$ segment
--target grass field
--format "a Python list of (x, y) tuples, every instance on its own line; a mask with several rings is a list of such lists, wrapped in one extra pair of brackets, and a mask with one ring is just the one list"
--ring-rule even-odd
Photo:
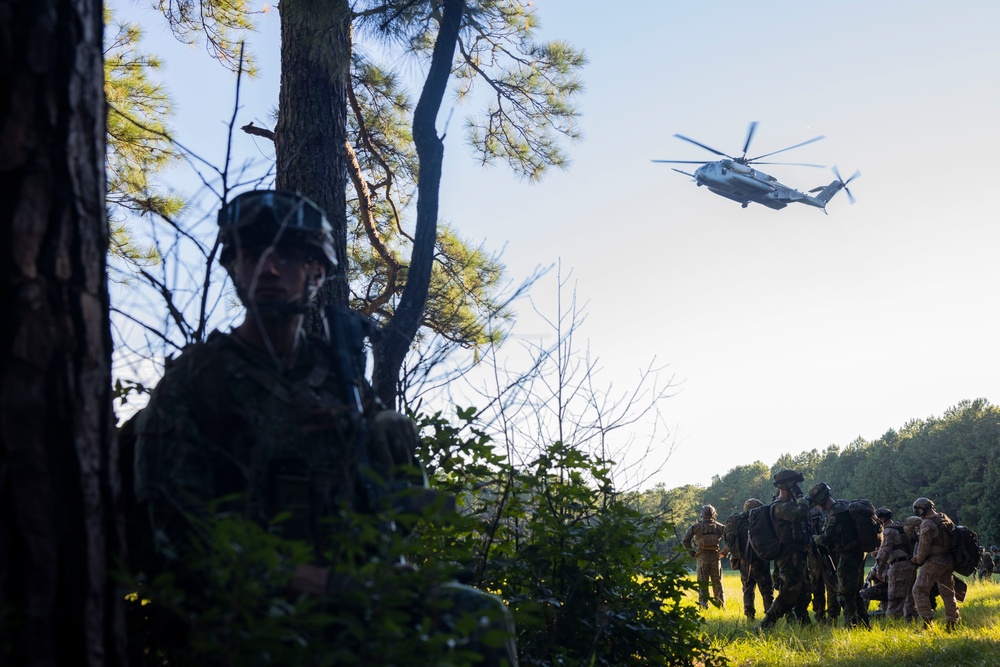
[[(931, 667), (1000, 666), (1000, 582), (970, 582), (966, 601), (959, 605), (962, 622), (956, 632), (949, 634), (944, 631), (943, 607), (938, 603), (935, 627), (928, 632), (918, 632), (920, 626), (874, 617), (872, 631), (812, 626), (804, 628), (781, 621), (765, 635), (757, 636), (744, 618), (739, 573), (727, 570), (724, 574), (725, 608), (709, 607), (704, 613), (708, 633), (714, 646), (723, 651), (734, 667), (752, 667), (782, 665), (798, 667)], [(760, 597), (757, 601), (757, 621), (762, 618)]]

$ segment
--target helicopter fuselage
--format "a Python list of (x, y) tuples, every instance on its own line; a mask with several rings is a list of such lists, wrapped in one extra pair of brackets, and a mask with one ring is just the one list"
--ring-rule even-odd
[(782, 184), (774, 177), (735, 160), (725, 159), (706, 163), (695, 171), (693, 175), (698, 185), (707, 187), (713, 193), (741, 203), (744, 208), (753, 202), (775, 209), (780, 209), (793, 202), (802, 203), (824, 209), (827, 202)]

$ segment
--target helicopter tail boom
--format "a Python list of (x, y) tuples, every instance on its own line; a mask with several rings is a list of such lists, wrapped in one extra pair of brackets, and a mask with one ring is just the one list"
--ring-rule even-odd
[(821, 188), (816, 189), (820, 191), (816, 194), (815, 199), (822, 203), (824, 207), (840, 190), (844, 188), (844, 183), (838, 179), (826, 186)]

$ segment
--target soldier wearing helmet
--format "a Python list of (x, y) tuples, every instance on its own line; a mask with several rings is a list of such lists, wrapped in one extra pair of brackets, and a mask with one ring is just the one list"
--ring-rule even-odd
[(960, 621), (955, 592), (955, 580), (953, 576), (954, 561), (951, 554), (950, 535), (955, 529), (955, 525), (947, 515), (936, 511), (935, 504), (929, 498), (922, 497), (915, 500), (913, 504), (913, 513), (921, 519), (918, 531), (917, 551), (912, 558), (913, 564), (919, 568), (912, 591), (917, 611), (922, 620), (925, 630), (933, 625), (934, 612), (930, 604), (930, 592), (936, 583), (945, 609), (946, 629), (951, 632)]
[(726, 556), (724, 532), (725, 527), (717, 521), (717, 511), (712, 505), (706, 504), (701, 509), (701, 520), (689, 527), (682, 540), (682, 544), (696, 560), (699, 595), (699, 605), (705, 609), (708, 605), (708, 588), (711, 583), (713, 599), (721, 606), (725, 606), (725, 600), (721, 577), (722, 575), (720, 559)]
[[(770, 562), (758, 555), (750, 545), (748, 531), (750, 512), (764, 506), (763, 502), (756, 498), (749, 498), (743, 503), (743, 512), (735, 516), (739, 534), (731, 536), (727, 531), (727, 547), (730, 551), (730, 560), (740, 572), (743, 597), (743, 607), (745, 616), (748, 621), (752, 621), (756, 618), (755, 599), (755, 591), (759, 589), (762, 601), (762, 608), (765, 613), (773, 602), (774, 594), (773, 580), (770, 570)], [(727, 520), (727, 530), (730, 524)]]
[(778, 593), (756, 630), (761, 631), (771, 628), (782, 617), (790, 615), (803, 625), (809, 625), (808, 608), (810, 593), (807, 577), (807, 550), (808, 538), (805, 527), (808, 520), (809, 506), (798, 485), (804, 480), (802, 473), (784, 468), (773, 476), (773, 483), (777, 490), (775, 498), (769, 507), (773, 526), (780, 545), (780, 552), (774, 563), (777, 576), (781, 583)]
[(826, 512), (826, 519), (822, 532), (811, 537), (816, 545), (835, 550), (837, 554), (837, 596), (844, 615), (845, 625), (852, 628), (859, 626), (870, 628), (870, 620), (867, 608), (867, 603), (860, 594), (865, 581), (864, 566), (866, 554), (858, 543), (857, 531), (851, 518), (847, 501), (833, 499), (831, 488), (824, 481), (813, 485), (808, 493), (809, 502)]
[[(329, 576), (328, 557), (343, 540), (343, 507), (362, 514), (379, 511), (396, 490), (425, 483), (414, 454), (418, 436), (415, 424), (401, 413), (383, 409), (358, 369), (346, 368), (332, 343), (304, 332), (304, 319), (312, 301), (337, 262), (330, 223), (314, 202), (293, 192), (264, 190), (242, 193), (223, 206), (218, 215), (220, 258), (245, 309), (244, 319), (229, 332), (213, 332), (206, 341), (189, 346), (168, 367), (136, 421), (135, 497), (147, 512), (160, 557), (177, 581), (191, 583), (186, 598), (194, 604), (205, 595), (199, 588), (218, 574), (197, 569), (204, 560), (183, 557), (197, 547), (203, 524), (222, 511), (246, 518), (269, 532), (310, 545), (314, 559), (297, 566), (289, 587), (294, 595), (320, 595), (335, 605), (345, 578)], [(509, 631), (509, 620), (499, 613), (496, 621)]]
[(892, 511), (886, 508), (879, 508), (875, 514), (883, 521), (883, 541), (876, 554), (876, 572), (888, 584), (886, 610), (886, 616), (890, 618), (902, 618), (909, 622), (916, 618), (916, 611), (912, 594), (912, 588), (916, 575), (916, 568), (910, 560), (913, 553), (913, 540), (907, 535), (904, 523), (892, 521)]

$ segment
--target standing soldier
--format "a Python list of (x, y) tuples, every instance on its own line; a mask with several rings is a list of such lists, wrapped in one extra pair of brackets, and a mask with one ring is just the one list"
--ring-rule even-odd
[(758, 627), (758, 631), (770, 629), (783, 616), (791, 614), (804, 626), (810, 623), (807, 610), (809, 599), (806, 554), (808, 539), (806, 528), (809, 510), (808, 502), (803, 498), (798, 484), (804, 480), (802, 474), (792, 470), (784, 469), (774, 475), (773, 484), (779, 491), (769, 509), (776, 536), (780, 545), (780, 552), (774, 563), (781, 581), (781, 588)]
[[(835, 625), (841, 609), (836, 593), (837, 589), (835, 554), (831, 549), (822, 548), (814, 544), (808, 550), (808, 555), (812, 608), (817, 622), (826, 625)], [(822, 532), (825, 518), (824, 512), (818, 508), (812, 508), (809, 517), (810, 534), (814, 535)]]
[[(349, 606), (361, 596), (330, 559), (331, 546), (356, 535), (344, 518), (344, 508), (370, 515), (379, 514), (392, 493), (424, 485), (414, 453), (419, 438), (415, 423), (400, 413), (382, 408), (361, 374), (344, 362), (347, 341), (328, 341), (305, 333), (303, 323), (321, 286), (337, 264), (330, 222), (313, 202), (293, 192), (265, 190), (239, 194), (219, 212), (221, 259), (245, 308), (245, 319), (229, 333), (216, 332), (205, 342), (189, 347), (169, 366), (135, 421), (135, 495), (147, 517), (148, 538), (155, 551), (139, 568), (160, 564), (181, 588), (187, 605), (198, 605), (205, 583), (218, 580), (220, 573), (206, 568), (205, 559), (183, 557), (201, 547), (206, 523), (221, 511), (253, 521), (263, 529), (309, 546), (310, 562), (298, 564), (288, 588), (289, 596), (315, 595), (334, 613), (361, 625), (364, 612)], [(450, 600), (452, 610), (470, 608), (477, 618), (488, 620), (470, 637), (486, 665), (518, 664), (510, 615), (501, 599), (446, 581), (423, 597)], [(189, 656), (186, 634), (164, 648)], [(452, 615), (436, 624), (442, 630), (453, 630)], [(182, 613), (179, 622), (192, 623)]]
[(995, 545), (990, 547), (991, 558), (992, 557), (994, 565), (994, 573), (1000, 571), (1000, 549)]
[(985, 546), (980, 546), (980, 560), (976, 574), (980, 581), (991, 581), (994, 570), (994, 564), (992, 556), (986, 549)]
[(904, 524), (892, 521), (893, 512), (886, 508), (879, 508), (875, 513), (883, 523), (883, 541), (876, 555), (876, 571), (888, 584), (888, 598), (886, 616), (890, 618), (903, 618), (908, 622), (914, 620), (916, 613), (912, 592), (912, 587), (916, 577), (916, 568), (910, 560), (913, 554), (911, 541), (907, 538)]
[(955, 530), (955, 525), (947, 515), (937, 512), (934, 503), (926, 498), (919, 498), (913, 502), (913, 513), (921, 518), (917, 551), (912, 558), (913, 564), (920, 568), (912, 590), (917, 612), (922, 619), (924, 629), (930, 628), (933, 623), (934, 613), (930, 603), (930, 593), (935, 583), (945, 608), (946, 630), (950, 633), (960, 621), (955, 594), (955, 581), (953, 575), (953, 558), (951, 554), (949, 533)]
[(830, 486), (820, 481), (809, 490), (809, 500), (828, 513), (823, 533), (813, 536), (814, 543), (821, 547), (834, 547), (838, 554), (837, 570), (838, 598), (843, 611), (846, 626), (853, 628), (860, 624), (867, 628), (871, 628), (866, 603), (859, 594), (864, 582), (864, 565), (866, 554), (858, 542), (857, 532), (846, 501), (833, 499)]
[(691, 526), (683, 537), (682, 544), (697, 561), (697, 578), (699, 586), (699, 606), (706, 608), (708, 604), (708, 586), (711, 581), (713, 597), (721, 607), (725, 605), (724, 593), (721, 578), (721, 566), (720, 559), (726, 555), (722, 547), (724, 540), (724, 525), (718, 522), (716, 509), (711, 505), (704, 505), (701, 511), (702, 519)]
[(740, 533), (731, 537), (727, 533), (727, 546), (730, 551), (730, 559), (740, 571), (742, 587), (744, 612), (748, 621), (755, 620), (755, 589), (759, 589), (762, 600), (763, 611), (766, 613), (774, 598), (774, 590), (769, 562), (754, 551), (749, 542), (748, 528), (750, 511), (763, 506), (762, 501), (756, 498), (750, 498), (743, 504), (743, 512), (739, 516)]

